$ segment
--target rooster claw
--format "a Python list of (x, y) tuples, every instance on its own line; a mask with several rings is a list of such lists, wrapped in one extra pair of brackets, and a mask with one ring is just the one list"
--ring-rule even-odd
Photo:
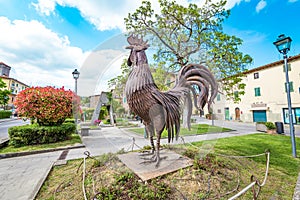
[(158, 157), (155, 155), (150, 158), (144, 158), (146, 161), (141, 162), (140, 164), (150, 164), (156, 162), (155, 167), (158, 168), (161, 160), (166, 159), (167, 159), (167, 156), (162, 157)]
[(144, 151), (140, 154), (139, 155), (140, 157), (149, 156), (154, 154), (154, 152), (146, 151)]

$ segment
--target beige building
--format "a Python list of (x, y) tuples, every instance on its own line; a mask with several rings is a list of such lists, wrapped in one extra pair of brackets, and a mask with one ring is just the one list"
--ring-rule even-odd
[(17, 94), (21, 91), (29, 87), (27, 84), (23, 83), (22, 82), (10, 77), (9, 76), (10, 71), (11, 67), (2, 62), (0, 62), (0, 77), (6, 85), (6, 89), (12, 92), (11, 93), (9, 96), (9, 101), (7, 106), (10, 108), (13, 108), (13, 103)]
[[(241, 101), (237, 104), (233, 103), (232, 101), (228, 101), (224, 95), (219, 94), (215, 100), (214, 113), (217, 119), (234, 120), (240, 120), (246, 122), (252, 122), (265, 121), (289, 123), (288, 114), (287, 95), (285, 85), (286, 80), (283, 59), (254, 69), (248, 70), (245, 74), (243, 81), (246, 85), (245, 90), (245, 94), (241, 97)], [(289, 78), (290, 84), (293, 118), (293, 122), (300, 125), (300, 54), (295, 56), (288, 58)]]

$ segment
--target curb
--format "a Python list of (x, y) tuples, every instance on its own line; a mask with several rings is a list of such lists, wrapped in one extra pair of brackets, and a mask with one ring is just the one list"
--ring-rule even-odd
[(4, 122), (15, 121), (15, 120), (19, 120), (19, 118), (4, 118), (6, 119), (1, 119), (0, 122), (0, 124)]
[(46, 172), (43, 177), (39, 180), (38, 184), (34, 187), (34, 191), (30, 194), (30, 199), (35, 199), (38, 194), (44, 183), (48, 177), (50, 172), (51, 172), (52, 168), (53, 168), (54, 162), (47, 168)]
[(298, 178), (295, 189), (294, 193), (293, 200), (300, 200), (300, 174), (299, 172)]
[(86, 146), (84, 144), (80, 144), (78, 145), (70, 146), (55, 148), (42, 150), (28, 151), (24, 152), (10, 153), (4, 154), (0, 154), (0, 160), (3, 159), (15, 157), (25, 156), (29, 155), (45, 153), (57, 151), (72, 149), (83, 148)]

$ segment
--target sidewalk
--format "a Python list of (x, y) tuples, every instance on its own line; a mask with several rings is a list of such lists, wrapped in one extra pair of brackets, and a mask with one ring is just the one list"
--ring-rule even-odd
[[(62, 151), (53, 152), (33, 155), (4, 159), (0, 159), (0, 200), (24, 200), (33, 199), (50, 171), (54, 162), (56, 162), (62, 153)], [(121, 129), (114, 127), (106, 127), (99, 130), (90, 130), (89, 136), (82, 137), (82, 140), (85, 145), (85, 148), (74, 149), (68, 150), (65, 160), (69, 160), (83, 158), (85, 151), (89, 151), (92, 157), (111, 152), (115, 153), (121, 150), (128, 151), (139, 149), (139, 148), (149, 144), (149, 140), (139, 135), (134, 134), (125, 129)], [(207, 140), (256, 133), (255, 127), (253, 124), (219, 121), (214, 121), (215, 125), (227, 127), (236, 130), (231, 132), (202, 135), (184, 137), (185, 142), (191, 142), (203, 140)], [(211, 121), (204, 119), (200, 119), (201, 123), (211, 123)], [(173, 144), (182, 143), (182, 139), (177, 141), (174, 141)], [(160, 143), (167, 144), (167, 140), (163, 139)]]

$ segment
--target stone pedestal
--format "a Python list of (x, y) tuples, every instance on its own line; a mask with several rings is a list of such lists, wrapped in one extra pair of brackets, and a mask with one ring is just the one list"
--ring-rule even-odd
[(88, 127), (81, 127), (81, 136), (88, 136), (89, 134), (89, 132), (90, 128)]

